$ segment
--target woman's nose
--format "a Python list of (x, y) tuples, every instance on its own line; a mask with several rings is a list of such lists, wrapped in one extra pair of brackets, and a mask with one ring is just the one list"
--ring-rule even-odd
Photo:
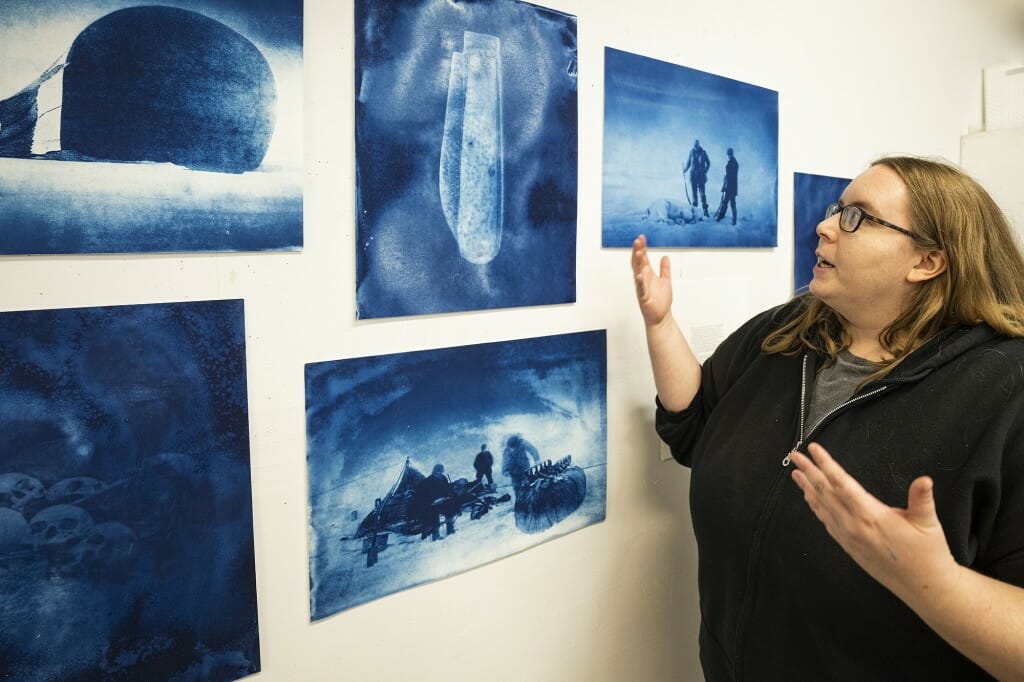
[(834, 216), (826, 217), (819, 222), (815, 228), (815, 232), (820, 238), (824, 238), (830, 240), (834, 240), (839, 229), (838, 226), (839, 220), (838, 213)]

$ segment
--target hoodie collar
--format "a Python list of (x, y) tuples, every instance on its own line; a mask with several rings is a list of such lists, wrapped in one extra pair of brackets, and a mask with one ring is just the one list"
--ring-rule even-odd
[(890, 373), (876, 383), (883, 384), (909, 383), (920, 380), (936, 369), (954, 361), (972, 349), (987, 343), (999, 336), (989, 325), (983, 323), (976, 325), (958, 325), (945, 328), (908, 356)]

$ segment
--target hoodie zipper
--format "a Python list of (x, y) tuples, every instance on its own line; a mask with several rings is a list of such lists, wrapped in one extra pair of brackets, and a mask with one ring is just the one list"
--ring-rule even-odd
[(784, 468), (790, 465), (792, 452), (800, 448), (808, 437), (829, 418), (839, 411), (855, 403), (878, 394), (886, 390), (888, 386), (884, 385), (863, 394), (857, 395), (830, 410), (813, 425), (809, 431), (804, 432), (805, 422), (807, 382), (807, 357), (805, 353), (802, 364), (802, 376), (798, 439), (796, 443), (781, 461)]
[[(747, 568), (747, 579), (748, 591), (741, 606), (736, 628), (736, 653), (733, 660), (733, 675), (736, 680), (743, 679), (743, 657), (746, 622), (753, 599), (752, 588), (760, 559), (762, 541), (774, 512), (781, 484), (785, 477), (781, 474), (776, 476), (768, 492), (768, 498), (759, 517), (752, 539)], [(825, 422), (836, 413), (855, 403), (883, 392), (888, 386), (884, 385), (863, 394), (855, 396), (829, 411), (814, 424), (808, 432), (804, 432), (806, 411), (808, 354), (804, 354), (802, 361), (800, 407), (798, 440), (791, 450), (782, 461), (783, 470), (790, 465), (791, 459), (791, 452), (797, 449)]]

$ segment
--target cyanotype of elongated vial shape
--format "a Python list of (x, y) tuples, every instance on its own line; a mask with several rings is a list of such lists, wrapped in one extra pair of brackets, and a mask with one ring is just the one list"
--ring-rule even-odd
[(503, 159), (501, 67), (500, 40), (494, 36), (466, 31), (463, 35), (463, 52), (452, 52), (447, 102), (441, 150), (439, 185), (442, 208), (448, 225), (457, 243), (461, 257), (474, 264), (486, 264), (496, 257), (501, 247), (503, 212)]

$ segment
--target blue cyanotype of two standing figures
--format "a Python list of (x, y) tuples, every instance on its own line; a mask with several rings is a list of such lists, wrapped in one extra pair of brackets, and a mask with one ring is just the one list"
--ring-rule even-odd
[(769, 89), (606, 47), (605, 54), (605, 116), (602, 218), (604, 247), (629, 247), (639, 231), (646, 234), (651, 247), (775, 246), (777, 242), (778, 93)]

